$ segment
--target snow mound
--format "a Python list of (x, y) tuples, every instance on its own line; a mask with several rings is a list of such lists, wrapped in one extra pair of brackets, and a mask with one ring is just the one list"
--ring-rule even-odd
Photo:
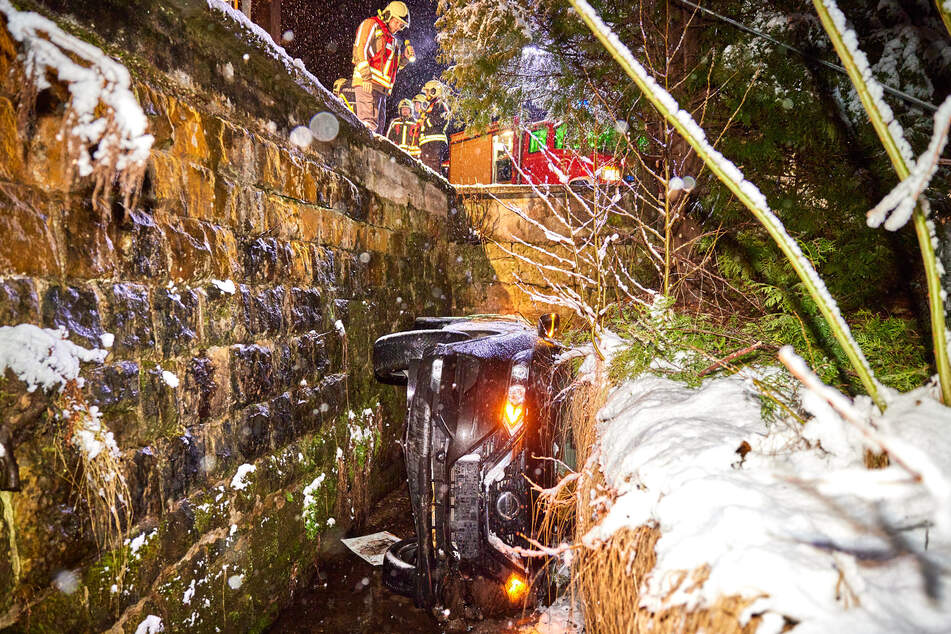
[[(868, 398), (859, 400), (853, 409), (868, 416), (891, 448), (901, 448), (903, 457), (915, 456), (915, 466), (929, 476), (918, 481), (900, 466), (868, 471), (863, 462), (868, 437), (842, 420), (821, 397), (806, 391), (802, 403), (813, 417), (804, 426), (793, 420), (764, 423), (756, 394), (738, 377), (710, 379), (696, 390), (657, 376), (644, 376), (615, 388), (598, 417), (598, 444), (603, 475), (618, 496), (602, 521), (582, 539), (593, 549), (623, 527), (657, 526), (662, 534), (656, 546), (657, 564), (641, 588), (641, 605), (653, 611), (681, 605), (689, 609), (709, 606), (725, 595), (755, 599), (740, 618), (744, 622), (755, 614), (765, 614), (759, 632), (779, 632), (786, 616), (798, 622), (795, 632), (946, 632), (950, 622), (951, 534), (945, 528), (949, 507), (939, 487), (922, 485), (951, 475), (951, 411), (933, 400), (926, 388), (893, 398), (885, 415), (878, 415)], [(681, 571), (692, 571), (709, 564), (709, 578), (697, 588), (680, 587)]]
[(79, 375), (80, 362), (103, 362), (107, 354), (106, 350), (97, 349), (89, 350), (66, 340), (67, 332), (63, 329), (43, 329), (31, 324), (22, 324), (15, 326), (0, 327), (0, 373), (8, 369), (28, 385), (28, 391), (32, 392), (38, 387), (46, 390), (57, 388), (61, 391), (68, 381), (77, 379)]

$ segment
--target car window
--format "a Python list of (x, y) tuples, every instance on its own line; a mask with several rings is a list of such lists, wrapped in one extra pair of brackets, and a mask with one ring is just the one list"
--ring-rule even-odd
[(535, 153), (540, 151), (543, 147), (547, 148), (547, 140), (549, 131), (547, 126), (531, 131), (530, 134), (529, 153)]

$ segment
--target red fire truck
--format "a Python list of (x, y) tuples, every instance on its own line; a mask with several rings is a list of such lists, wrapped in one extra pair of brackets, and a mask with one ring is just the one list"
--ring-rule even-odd
[(589, 143), (585, 151), (579, 145), (569, 146), (567, 124), (549, 121), (538, 121), (521, 128), (516, 124), (516, 129), (501, 127), (496, 124), (483, 133), (475, 134), (465, 130), (450, 136), (449, 182), (461, 185), (486, 184), (561, 184), (582, 182), (608, 184), (617, 182), (622, 178), (623, 164), (611, 154), (606, 152), (610, 145), (611, 131)]

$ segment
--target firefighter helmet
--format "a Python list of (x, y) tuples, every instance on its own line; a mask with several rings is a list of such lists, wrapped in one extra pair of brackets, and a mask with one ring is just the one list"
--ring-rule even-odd
[(402, 99), (398, 105), (397, 112), (402, 116), (401, 110), (405, 107), (409, 109), (412, 114), (413, 110), (413, 106), (412, 102), (408, 99)]
[(418, 93), (413, 99), (414, 102), (426, 102), (427, 98), (425, 94), (421, 93)]
[(407, 28), (410, 26), (410, 18), (409, 11), (405, 3), (401, 1), (392, 1), (383, 10), (380, 15), (381, 19), (388, 24), (391, 18), (395, 18), (404, 23)]
[(340, 78), (335, 81), (333, 85), (333, 94), (339, 94), (342, 90), (347, 81), (345, 78)]
[(432, 97), (441, 98), (443, 94), (443, 87), (441, 83), (437, 80), (431, 80), (424, 85), (423, 91), (428, 97)]

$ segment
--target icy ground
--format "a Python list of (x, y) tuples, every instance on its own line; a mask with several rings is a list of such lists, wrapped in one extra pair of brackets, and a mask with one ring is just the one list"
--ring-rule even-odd
[[(642, 586), (641, 605), (651, 610), (680, 605), (694, 608), (713, 604), (720, 596), (741, 596), (755, 599), (741, 618), (764, 614), (759, 633), (780, 632), (787, 618), (798, 623), (793, 632), (947, 632), (951, 626), (951, 505), (951, 410), (936, 402), (930, 387), (891, 396), (886, 414), (878, 414), (866, 397), (840, 404), (872, 430), (847, 421), (829, 406), (823, 389), (801, 390), (802, 407), (811, 415), (804, 425), (791, 417), (764, 421), (760, 399), (749, 382), (737, 377), (709, 379), (697, 389), (649, 374), (615, 388), (598, 417), (600, 465), (607, 482), (617, 495), (605, 518), (582, 541), (595, 548), (619, 529), (647, 524), (660, 527), (656, 566)], [(863, 465), (866, 446), (878, 451), (882, 443), (892, 451), (892, 467), (871, 471)], [(677, 587), (678, 571), (692, 571), (709, 564), (710, 577), (698, 588)]]

